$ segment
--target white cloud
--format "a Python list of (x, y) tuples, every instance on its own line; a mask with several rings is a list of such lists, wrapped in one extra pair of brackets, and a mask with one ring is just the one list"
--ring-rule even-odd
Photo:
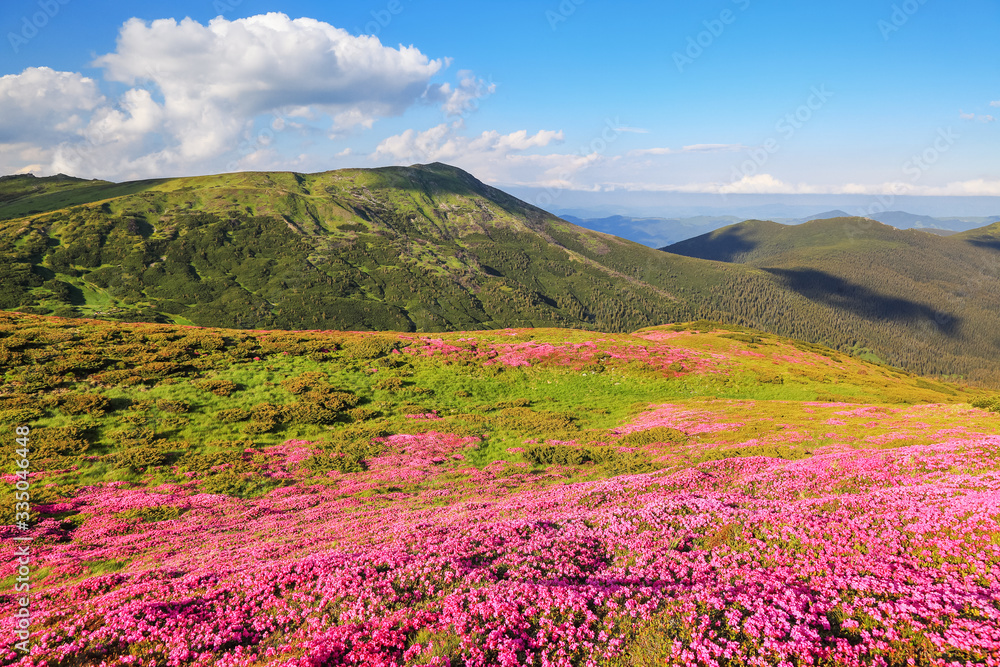
[(30, 141), (35, 143), (57, 141), (71, 136), (83, 126), (89, 113), (105, 101), (94, 80), (77, 73), (56, 71), (47, 67), (27, 68), (20, 74), (13, 74), (0, 77), (0, 143)]
[(460, 70), (458, 74), (459, 84), (453, 87), (450, 83), (446, 83), (429, 87), (425, 94), (428, 101), (441, 103), (442, 110), (449, 116), (461, 116), (478, 108), (480, 100), (496, 92), (496, 84), (479, 78), (470, 70)]
[[(0, 79), (0, 143), (27, 142), (45, 149), (49, 157), (31, 164), (49, 165), (39, 171), (62, 171), (79, 175), (124, 178), (210, 171), (263, 156), (262, 149), (271, 146), (275, 132), (324, 133), (332, 137), (371, 127), (380, 118), (400, 115), (410, 107), (425, 101), (431, 78), (445, 66), (445, 60), (429, 58), (414, 47), (387, 48), (375, 36), (357, 36), (318, 20), (271, 13), (232, 21), (219, 17), (204, 25), (191, 19), (144, 21), (132, 18), (121, 27), (115, 52), (96, 58), (93, 64), (104, 69), (106, 79), (132, 86), (114, 105), (102, 96), (95, 82), (79, 74), (35, 67)], [(463, 108), (493, 89), (467, 73), (443, 102), (449, 109)], [(0, 167), (12, 172), (27, 165), (6, 154), (0, 161)], [(275, 117), (269, 128), (254, 133), (254, 127), (268, 113)]]
[(422, 96), (430, 78), (444, 66), (442, 60), (432, 60), (413, 47), (387, 48), (373, 36), (354, 36), (329, 24), (309, 18), (292, 19), (278, 12), (231, 21), (219, 17), (204, 25), (190, 19), (146, 22), (133, 18), (121, 28), (115, 52), (96, 59), (95, 64), (104, 68), (109, 79), (131, 85), (151, 83), (163, 97), (161, 119), (170, 146), (163, 154), (184, 161), (209, 160), (234, 148), (257, 115), (285, 110), (300, 117), (330, 114), (332, 131), (371, 126), (378, 117), (399, 115)]
[(534, 154), (525, 152), (560, 143), (565, 139), (562, 131), (541, 130), (531, 134), (524, 130), (503, 134), (496, 131), (485, 131), (476, 136), (461, 135), (465, 123), (458, 121), (441, 124), (421, 132), (411, 129), (383, 140), (371, 155), (373, 161), (384, 164), (400, 164), (444, 162), (466, 169), (484, 181), (510, 185), (522, 184), (549, 187), (574, 187), (568, 177), (600, 159), (598, 155)]
[(1000, 100), (995, 100), (997, 101), (991, 101), (990, 104), (991, 107), (1000, 107)]
[[(959, 112), (959, 117), (964, 120), (976, 120), (980, 122), (987, 123), (993, 122), (996, 120), (994, 116), (990, 115), (978, 115), (974, 113)], [(1000, 104), (995, 103), (991, 103), (991, 106), (1000, 106)]]

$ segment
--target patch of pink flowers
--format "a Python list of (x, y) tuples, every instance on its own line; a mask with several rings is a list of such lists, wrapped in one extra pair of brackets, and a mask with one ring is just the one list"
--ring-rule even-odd
[[(32, 529), (32, 558), (48, 572), (32, 592), (32, 651), (26, 657), (13, 649), (15, 618), (6, 612), (0, 616), (0, 664), (25, 666), (70, 665), (224, 666), (448, 665), (431, 651), (448, 644), (467, 667), (590, 666), (630, 650), (625, 636), (647, 625), (663, 646), (662, 664), (680, 667), (745, 665), (907, 665), (904, 649), (919, 640), (921, 664), (943, 667), (959, 664), (1000, 666), (1000, 436), (962, 437), (928, 445), (880, 451), (835, 451), (796, 461), (756, 457), (725, 459), (680, 470), (571, 484), (540, 483), (526, 465), (497, 461), (480, 471), (454, 458), (479, 444), (479, 439), (435, 432), (382, 438), (383, 453), (363, 472), (342, 474), (328, 485), (301, 480), (253, 500), (201, 494), (193, 483), (141, 489), (122, 481), (83, 488), (71, 502), (47, 510), (85, 515), (77, 529), (48, 517)], [(657, 405), (633, 420), (632, 428), (658, 423), (691, 428), (699, 415), (672, 405)], [(0, 579), (14, 575), (14, 529), (4, 527), (0, 549)], [(131, 509), (176, 507), (178, 518), (148, 523), (121, 514)], [(313, 450), (310, 442), (292, 441), (273, 449), (275, 461), (291, 462)], [(0, 592), (3, 609), (15, 609), (14, 592)]]

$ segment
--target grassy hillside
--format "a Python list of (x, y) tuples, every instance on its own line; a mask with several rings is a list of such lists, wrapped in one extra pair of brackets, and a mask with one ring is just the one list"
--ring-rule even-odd
[[(97, 202), (0, 222), (0, 251), (7, 259), (2, 307), (37, 313), (78, 314), (237, 327), (301, 328), (317, 326), (385, 330), (436, 330), (568, 324), (619, 330), (660, 323), (696, 314), (685, 300), (676, 298), (669, 291), (701, 280), (687, 258), (664, 263), (654, 250), (578, 228), (482, 184), (464, 172), (441, 164), (414, 168), (351, 170), (310, 175), (246, 173), (129, 185), (136, 192)], [(10, 205), (21, 209), (52, 204), (59, 191), (20, 198)], [(727, 272), (713, 269), (708, 284)], [(90, 193), (104, 186), (78, 187)]]
[(994, 358), (1000, 345), (1000, 244), (996, 243), (998, 225), (945, 237), (914, 230), (900, 230), (863, 218), (838, 218), (788, 226), (771, 222), (749, 221), (664, 248), (671, 253), (738, 264), (767, 272), (785, 288), (809, 302), (801, 307), (816, 314), (818, 322), (833, 316), (840, 333), (812, 330), (790, 322), (783, 326), (757, 320), (756, 324), (785, 334), (814, 339), (818, 337), (841, 350), (860, 343), (893, 363), (935, 374), (957, 373), (981, 377), (995, 376)]
[[(0, 606), (15, 609), (19, 538), (31, 538), (31, 656), (19, 653), (13, 612), (0, 618), (1, 664), (312, 665), (559, 665), (809, 664), (904, 665), (986, 664), (1000, 647), (1000, 485), (999, 402), (980, 392), (878, 366), (812, 344), (731, 326), (700, 322), (609, 334), (560, 329), (512, 329), (444, 334), (254, 331), (107, 322), (0, 313), (0, 418), (11, 438), (2, 452)], [(14, 484), (28, 488), (30, 517), (18, 517)]]
[(429, 332), (514, 327), (570, 327), (619, 333), (680, 320), (710, 319), (750, 326), (823, 344), (920, 372), (1000, 384), (1000, 361), (996, 354), (1000, 291), (991, 289), (993, 276), (974, 283), (991, 250), (960, 240), (942, 239), (852, 219), (813, 222), (793, 228), (758, 221), (718, 232), (698, 257), (666, 253), (568, 223), (482, 183), (459, 169), (436, 163), (406, 168), (358, 169), (313, 174), (245, 173), (117, 184), (57, 177), (46, 179), (15, 177), (0, 182), (0, 308), (28, 313), (253, 329), (334, 329)]

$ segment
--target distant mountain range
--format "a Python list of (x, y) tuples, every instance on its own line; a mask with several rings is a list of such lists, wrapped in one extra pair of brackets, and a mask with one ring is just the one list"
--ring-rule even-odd
[[(619, 215), (596, 218), (587, 218), (564, 213), (561, 217), (582, 227), (622, 237), (650, 247), (662, 247), (716, 230), (746, 219), (742, 217), (731, 215), (666, 218), (662, 217), (638, 218)], [(919, 229), (942, 236), (978, 228), (1000, 221), (1000, 215), (983, 217), (946, 217), (938, 218), (899, 211), (887, 211), (866, 216), (884, 224), (901, 229)], [(799, 224), (813, 220), (852, 217), (846, 212), (838, 209), (824, 211), (803, 217), (791, 218), (772, 216), (767, 219), (784, 224)]]
[(921, 364), (928, 350), (926, 346), (937, 334), (945, 336), (953, 353), (963, 349), (961, 356), (980, 357), (982, 369), (993, 364), (986, 360), (1000, 349), (1000, 228), (1000, 223), (943, 237), (916, 229), (902, 230), (869, 219), (841, 217), (787, 226), (773, 221), (747, 221), (662, 248), (669, 253), (758, 269), (767, 273), (810, 303), (801, 307), (816, 311), (816, 322), (826, 317), (816, 308), (831, 307), (840, 332), (836, 340), (842, 347), (863, 330), (868, 341), (878, 339), (876, 346), (904, 365)]
[[(560, 326), (613, 332), (701, 318), (744, 325), (802, 339), (927, 374), (953, 375), (1000, 384), (1000, 224), (947, 237), (893, 228), (865, 218), (838, 218), (788, 226), (771, 221), (741, 222), (660, 250), (571, 223), (481, 182), (458, 168), (437, 164), (315, 173), (243, 173), (116, 184), (65, 177), (13, 177), (0, 180), (0, 308), (33, 313), (255, 329), (319, 329), (429, 331)], [(702, 225), (727, 221), (691, 221), (684, 234), (696, 234)]]

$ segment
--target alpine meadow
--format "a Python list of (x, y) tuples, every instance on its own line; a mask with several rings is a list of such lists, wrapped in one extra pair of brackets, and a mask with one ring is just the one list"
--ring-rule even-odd
[(319, 2), (315, 0), (151, 0), (140, 7), (89, 0), (9, 0), (0, 14), (0, 344), (0, 666), (49, 667), (1000, 667), (1000, 174), (996, 173), (1000, 8), (986, 0), (815, 3), (510, 1), (506, 3)]

